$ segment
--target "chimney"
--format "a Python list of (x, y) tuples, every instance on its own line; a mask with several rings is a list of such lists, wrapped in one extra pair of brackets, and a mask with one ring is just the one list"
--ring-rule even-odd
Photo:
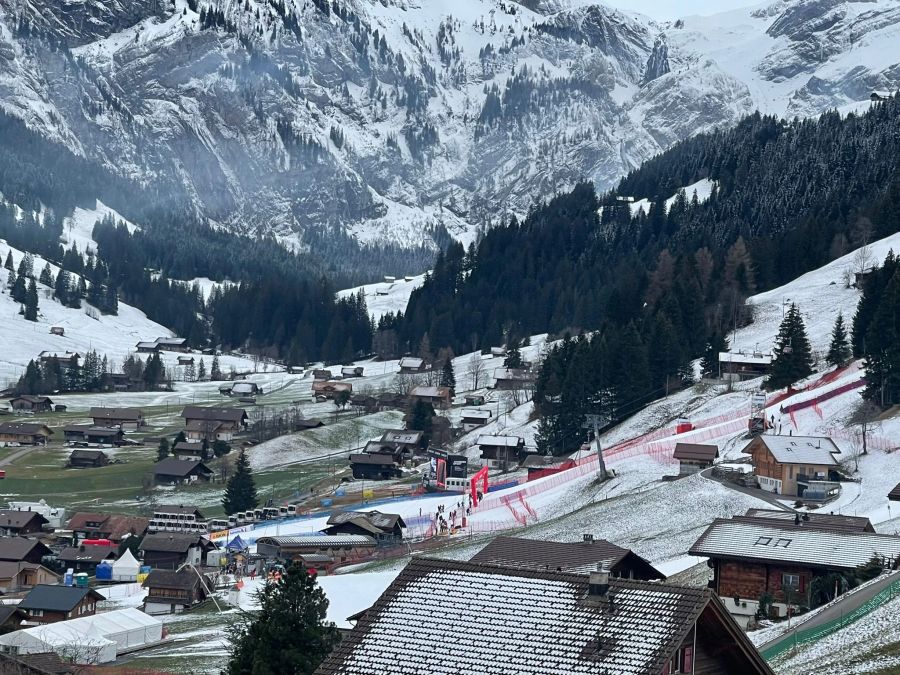
[(794, 522), (795, 526), (797, 526), (801, 524), (801, 519), (799, 514), (795, 513), (795, 517)]
[(602, 598), (606, 597), (609, 591), (609, 572), (604, 565), (600, 563), (597, 570), (590, 573), (588, 595), (595, 598)]
[(583, 534), (583, 543), (593, 544), (594, 540), (594, 535), (592, 534)]

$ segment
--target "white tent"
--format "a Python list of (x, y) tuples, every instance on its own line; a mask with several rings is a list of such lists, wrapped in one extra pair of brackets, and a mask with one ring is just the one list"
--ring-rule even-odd
[(112, 581), (136, 581), (140, 568), (140, 564), (132, 553), (130, 549), (126, 549), (125, 553), (112, 563)]
[(28, 654), (53, 651), (80, 664), (98, 664), (112, 662), (122, 653), (162, 641), (162, 622), (134, 608), (128, 608), (75, 619), (24, 629), (0, 636), (0, 650), (7, 651), (9, 647), (16, 647), (19, 654)]

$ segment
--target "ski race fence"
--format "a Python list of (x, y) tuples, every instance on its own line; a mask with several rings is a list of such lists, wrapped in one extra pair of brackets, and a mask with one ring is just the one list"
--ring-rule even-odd
[(816, 642), (850, 625), (874, 611), (900, 595), (900, 578), (896, 580), (856, 609), (829, 622), (807, 629), (798, 628), (778, 642), (761, 650), (761, 654), (766, 660), (771, 661), (790, 651)]

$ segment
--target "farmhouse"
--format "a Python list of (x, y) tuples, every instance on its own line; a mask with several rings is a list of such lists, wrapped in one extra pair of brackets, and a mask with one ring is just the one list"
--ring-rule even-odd
[(332, 376), (330, 370), (324, 369), (314, 369), (312, 372), (314, 380), (329, 380)]
[(524, 369), (497, 368), (494, 372), (494, 389), (501, 390), (510, 390), (529, 389), (533, 388), (536, 381), (537, 375), (533, 370)]
[(144, 612), (152, 615), (181, 613), (202, 603), (207, 599), (213, 586), (210, 580), (193, 568), (184, 568), (178, 571), (160, 570), (152, 570), (141, 585), (148, 590), (144, 603)]
[(407, 356), (400, 359), (399, 364), (400, 373), (408, 374), (415, 373), (425, 372), (428, 368), (427, 364), (423, 358)]
[(43, 557), (52, 554), (52, 550), (39, 540), (22, 537), (0, 537), (0, 561), (11, 562), (23, 562), (35, 564), (41, 564)]
[(329, 400), (333, 399), (340, 392), (345, 392), (352, 393), (352, 384), (330, 380), (314, 380), (312, 387), (312, 391), (315, 397)]
[(402, 473), (399, 463), (392, 454), (387, 454), (363, 452), (349, 454), (349, 461), (353, 477), (357, 479), (384, 480), (399, 477)]
[(350, 558), (362, 557), (372, 552), (376, 547), (376, 542), (373, 537), (361, 535), (322, 535), (260, 537), (257, 541), (257, 552), (267, 559), (275, 559), (285, 561), (297, 560), (309, 555), (326, 555), (334, 561), (344, 561)]
[(345, 378), (349, 378), (362, 377), (364, 373), (364, 367), (360, 366), (344, 366), (341, 370), (341, 375)]
[(751, 455), (760, 487), (764, 490), (777, 494), (821, 501), (836, 496), (841, 487), (836, 483), (838, 462), (835, 457), (841, 452), (830, 438), (762, 435), (755, 438), (747, 447), (744, 452)]
[(563, 543), (502, 536), (496, 538), (470, 559), (474, 563), (525, 570), (539, 571), (552, 570), (586, 575), (603, 567), (614, 578), (646, 580), (664, 580), (665, 576), (644, 559), (628, 549), (622, 548), (604, 540), (594, 539), (593, 535), (584, 535), (581, 542)]
[(146, 517), (104, 513), (77, 512), (70, 519), (67, 527), (72, 531), (75, 541), (79, 543), (85, 539), (106, 539), (117, 544), (130, 536), (141, 536), (146, 532), (149, 521)]
[(64, 548), (57, 558), (68, 567), (78, 572), (94, 573), (98, 565), (105, 561), (115, 561), (118, 557), (118, 545), (82, 545)]
[(765, 354), (754, 352), (747, 353), (743, 352), (719, 352), (719, 365), (721, 376), (726, 379), (739, 380), (752, 379), (768, 375), (771, 371), (773, 356), (769, 354)]
[(360, 535), (374, 537), (377, 544), (395, 544), (400, 542), (404, 536), (402, 530), (407, 526), (400, 515), (394, 514), (387, 514), (376, 511), (364, 512), (356, 512), (348, 511), (334, 513), (329, 517), (326, 528), (321, 531), (328, 535)]
[(170, 338), (160, 337), (153, 341), (146, 341), (138, 342), (136, 346), (137, 351), (143, 353), (153, 353), (161, 351), (180, 352), (190, 352), (186, 338)]
[(896, 569), (900, 560), (900, 537), (860, 531), (857, 520), (841, 523), (842, 516), (830, 516), (828, 520), (805, 518), (796, 513), (794, 520), (783, 520), (765, 515), (737, 516), (730, 519), (716, 519), (689, 550), (691, 555), (708, 557), (713, 571), (711, 586), (721, 597), (730, 599), (725, 603), (729, 611), (746, 619), (756, 614), (759, 598), (767, 593), (774, 598), (773, 611), (783, 617), (791, 604), (812, 607), (817, 604), (812, 593), (814, 580), (832, 573), (852, 572), (876, 559), (885, 569)]
[[(514, 569), (454, 561), (417, 558), (408, 565), (316, 671), (316, 675), (392, 675), (399, 672), (431, 673), (446, 672), (449, 663), (455, 675), (505, 675), (515, 673), (634, 673), (658, 675), (665, 673), (723, 673), (747, 675), (769, 675), (773, 673), (710, 589), (683, 588), (651, 582), (610, 578), (609, 573), (594, 571), (591, 575)], [(460, 625), (466, 627), (466, 640), (455, 640)], [(398, 649), (397, 635), (402, 635), (402, 649)]]
[(93, 420), (95, 426), (118, 427), (124, 430), (130, 430), (135, 431), (145, 425), (142, 411), (135, 408), (117, 408), (91, 407), (89, 415)]
[(103, 596), (90, 588), (56, 585), (38, 585), (31, 590), (19, 604), (19, 609), (24, 610), (30, 622), (42, 624), (52, 623), (85, 616), (95, 615), (97, 602), (104, 600)]
[(58, 583), (59, 577), (52, 571), (37, 563), (0, 561), (0, 593), (12, 593), (41, 584), (48, 584), (52, 585)]
[(171, 569), (176, 569), (183, 564), (201, 565), (205, 559), (208, 552), (218, 548), (206, 536), (199, 534), (162, 532), (146, 534), (138, 548), (143, 554), (143, 563), (154, 568)]
[(223, 385), (218, 389), (220, 393), (227, 396), (237, 396), (244, 397), (261, 395), (262, 391), (255, 382), (236, 382)]
[(42, 369), (54, 369), (58, 367), (60, 371), (65, 372), (69, 370), (74, 370), (79, 368), (80, 354), (66, 351), (62, 352), (42, 351), (39, 355), (40, 364)]
[(2, 509), (0, 512), (0, 536), (7, 537), (12, 537), (42, 532), (43, 528), (49, 521), (41, 514), (36, 511), (26, 511), (10, 509)]
[(191, 406), (186, 406), (181, 415), (185, 420), (187, 438), (191, 440), (221, 440), (227, 442), (232, 441), (235, 434), (244, 430), (248, 422), (247, 412), (242, 408), (215, 408)]
[(673, 458), (679, 461), (679, 475), (684, 476), (699, 472), (712, 466), (715, 460), (719, 457), (718, 446), (714, 445), (707, 445), (678, 442), (675, 447)]
[(521, 455), (524, 455), (525, 443), (523, 438), (514, 436), (480, 435), (476, 443), (481, 451), (481, 458), (484, 465), (490, 468), (507, 468), (512, 465), (518, 464)]
[(442, 386), (419, 386), (413, 388), (410, 393), (410, 399), (414, 402), (430, 403), (435, 409), (445, 409), (450, 407), (452, 399), (451, 388)]
[(122, 445), (125, 440), (123, 431), (117, 427), (108, 427), (88, 425), (67, 425), (63, 428), (64, 438), (67, 443), (82, 444), (92, 444), (114, 446)]
[(900, 484), (899, 484), (893, 488), (888, 495), (888, 499), (892, 501), (900, 501)]
[(198, 442), (179, 442), (172, 448), (172, 454), (178, 459), (188, 461), (193, 461), (200, 462), (205, 460), (203, 449), (203, 444)]
[(50, 334), (61, 336), (65, 336), (65, 331), (64, 327), (60, 326), (51, 326), (50, 330)]
[(10, 409), (14, 411), (21, 411), (39, 413), (52, 411), (53, 401), (48, 397), (44, 396), (24, 395), (20, 395), (10, 399), (9, 404)]
[(177, 366), (190, 366), (194, 365), (195, 361), (194, 356), (177, 356)]
[(493, 413), (491, 410), (483, 408), (463, 408), (461, 414), (461, 426), (464, 432), (468, 433), (479, 427), (483, 426), (492, 419)]
[(46, 425), (38, 423), (20, 423), (9, 422), (0, 424), (0, 444), (9, 443), (15, 443), (27, 445), (46, 445), (53, 433)]
[(422, 432), (413, 430), (388, 430), (383, 433), (381, 437), (380, 442), (383, 447), (390, 447), (394, 453), (408, 456), (417, 453), (421, 448), (424, 435)]
[(70, 468), (97, 468), (105, 466), (109, 463), (109, 458), (106, 453), (100, 450), (82, 449), (75, 449), (69, 456), (67, 463)]
[(154, 465), (153, 469), (154, 479), (157, 484), (172, 484), (201, 481), (209, 481), (214, 472), (201, 461), (185, 461), (171, 456)]

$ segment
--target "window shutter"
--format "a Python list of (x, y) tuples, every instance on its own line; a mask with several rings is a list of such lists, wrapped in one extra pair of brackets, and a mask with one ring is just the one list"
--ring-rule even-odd
[(694, 658), (693, 651), (693, 647), (689, 646), (685, 646), (683, 652), (683, 660), (682, 671), (685, 673), (693, 673), (693, 664)]

